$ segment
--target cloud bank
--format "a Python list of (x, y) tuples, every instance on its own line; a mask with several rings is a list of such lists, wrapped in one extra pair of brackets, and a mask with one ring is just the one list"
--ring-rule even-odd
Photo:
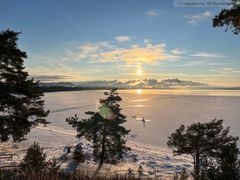
[[(201, 88), (206, 87), (209, 85), (202, 83), (182, 80), (176, 79), (163, 79), (165, 80), (150, 79), (144, 78), (146, 79), (140, 79), (124, 81), (114, 80), (107, 81), (107, 80), (84, 81), (82, 82), (74, 82), (70, 83), (71, 86), (76, 87), (82, 87), (101, 88), (122, 88), (135, 89), (139, 88), (148, 89), (165, 89), (184, 88)], [(44, 85), (51, 86), (64, 86), (67, 84), (63, 82), (63, 83), (57, 82), (59, 83), (48, 83)], [(69, 86), (69, 82), (67, 85)]]
[[(152, 64), (158, 61), (167, 60), (171, 60), (180, 58), (180, 54), (182, 54), (179, 49), (172, 52), (171, 51), (167, 52), (166, 48), (166, 44), (163, 43), (153, 44), (146, 40), (144, 46), (134, 45), (127, 48), (120, 48), (113, 45), (108, 42), (89, 43), (85, 44), (79, 46), (76, 51), (67, 51), (66, 53), (68, 59), (74, 59), (78, 61), (85, 61), (93, 63), (102, 63), (113, 62), (111, 63), (123, 62), (127, 64), (134, 64), (143, 63)], [(128, 40), (127, 36), (116, 37), (120, 43)]]

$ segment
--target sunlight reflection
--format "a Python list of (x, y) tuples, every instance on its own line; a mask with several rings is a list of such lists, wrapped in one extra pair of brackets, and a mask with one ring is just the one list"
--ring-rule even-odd
[(143, 90), (141, 89), (137, 89), (136, 92), (138, 94), (142, 94)]

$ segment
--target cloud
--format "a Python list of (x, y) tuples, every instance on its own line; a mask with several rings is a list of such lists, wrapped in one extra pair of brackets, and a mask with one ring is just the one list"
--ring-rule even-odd
[(199, 52), (192, 54), (189, 56), (198, 57), (213, 58), (221, 58), (226, 57), (224, 55), (217, 53), (202, 52)]
[(110, 50), (114, 48), (114, 46), (108, 42), (106, 41), (101, 41), (103, 42), (91, 43), (86, 43), (79, 46), (78, 46), (76, 50), (68, 50), (66, 51), (66, 55), (65, 59), (70, 60), (68, 59), (75, 60), (81, 60), (86, 59), (84, 60), (89, 60), (89, 62), (93, 62), (99, 58), (99, 54), (102, 52)]
[(86, 77), (84, 73), (78, 69), (75, 69), (75, 68), (65, 64), (61, 63), (60, 63), (57, 61), (52, 61), (54, 62), (49, 62), (44, 66), (40, 66), (32, 68), (33, 67), (28, 67), (26, 68), (27, 72), (29, 72), (30, 77), (35, 77), (39, 80), (47, 82), (56, 81), (80, 81), (84, 79), (89, 79), (89, 77)]
[[(206, 84), (197, 82), (181, 80), (177, 79), (166, 79), (162, 80), (152, 79), (144, 78), (146, 79), (139, 79), (123, 81), (115, 80), (97, 80), (91, 81), (75, 82), (71, 85), (73, 86), (86, 87), (91, 87), (100, 88), (98, 87), (105, 88), (113, 88), (111, 87), (120, 88), (146, 88), (164, 89), (177, 88), (205, 87), (209, 85)], [(58, 83), (58, 85), (62, 85), (60, 84)]]
[(116, 41), (121, 42), (126, 42), (131, 40), (132, 39), (128, 36), (119, 36), (115, 37)]
[(166, 60), (170, 60), (179, 58), (178, 56), (171, 54), (166, 53), (165, 47), (167, 46), (163, 43), (159, 43), (161, 44), (154, 44), (156, 45), (150, 44), (145, 45), (147, 46), (141, 47), (121, 48), (113, 50), (114, 51), (105, 52), (101, 53), (100, 56), (99, 62), (114, 62), (121, 61), (126, 62), (130, 64), (141, 63), (147, 63), (152, 64), (158, 61)]
[(148, 44), (152, 41), (150, 39), (146, 38), (144, 39), (144, 43)]
[(176, 49), (171, 50), (172, 53), (177, 55), (181, 55), (186, 53), (186, 50), (180, 48), (176, 48)]
[(99, 42), (95, 44), (86, 44), (79, 46), (80, 51), (78, 55), (78, 57), (82, 59), (82, 58), (86, 58), (90, 56), (91, 57), (95, 57), (95, 55), (98, 55), (94, 53), (99, 52), (100, 52), (106, 49), (112, 49), (113, 47), (114, 46), (109, 43), (110, 42), (105, 41), (103, 42)]
[(222, 73), (240, 73), (240, 69), (238, 68), (222, 67), (224, 68), (219, 69), (221, 70), (215, 70)]
[(189, 67), (202, 65), (206, 65), (207, 63), (207, 61), (205, 60), (200, 60), (196, 61), (190, 61), (184, 64), (181, 64), (177, 66), (185, 67)]
[(206, 65), (213, 66), (222, 66), (228, 64), (228, 63), (215, 62), (211, 62)]
[(237, 75), (238, 77), (240, 73), (240, 69), (238, 68), (223, 67), (221, 68), (213, 69), (209, 70), (215, 73), (218, 73), (220, 75), (224, 75), (224, 78), (228, 76), (232, 76), (232, 77)]
[(235, 69), (231, 68), (225, 67), (220, 69), (223, 69), (221, 70), (228, 71), (233, 71)]
[(111, 44), (107, 42), (101, 42), (93, 44), (89, 44), (91, 43), (81, 45), (77, 50), (73, 51), (66, 51), (67, 56), (68, 58), (66, 59), (84, 60), (91, 63), (98, 63), (115, 62), (115, 63), (119, 62), (123, 62), (128, 64), (147, 63), (152, 64), (158, 61), (178, 59), (180, 56), (175, 54), (166, 52), (165, 47), (166, 49), (166, 45), (163, 43), (156, 44), (146, 43), (150, 41), (146, 41), (145, 45), (144, 46), (140, 46), (136, 44), (135, 44), (127, 48), (121, 48), (114, 46)]
[(165, 79), (167, 80), (163, 80), (160, 82), (166, 85), (166, 86), (173, 87), (183, 86), (187, 87), (196, 86), (207, 86), (207, 84), (196, 82), (191, 81), (187, 81), (176, 79)]
[(34, 76), (30, 76), (32, 77), (36, 80), (40, 80), (42, 82), (56, 81), (61, 80), (65, 80), (71, 78), (70, 76), (58, 75), (32, 75)]
[(240, 73), (240, 69), (238, 68), (223, 68), (224, 71), (232, 73)]
[(159, 12), (155, 10), (148, 10), (146, 13), (146, 15), (151, 16), (159, 16)]
[(189, 15), (183, 16), (187, 19), (187, 23), (192, 24), (197, 24), (202, 21), (206, 20), (214, 15), (209, 11), (204, 12), (199, 14), (192, 15)]

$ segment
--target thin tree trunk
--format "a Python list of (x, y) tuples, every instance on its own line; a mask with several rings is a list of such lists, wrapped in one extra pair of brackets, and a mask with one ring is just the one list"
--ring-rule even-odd
[(102, 166), (104, 162), (105, 154), (105, 148), (106, 134), (106, 123), (105, 123), (103, 131), (102, 147), (101, 154), (100, 153), (100, 158), (98, 166), (94, 174), (95, 177), (96, 173), (97, 175)]
[(200, 156), (198, 152), (197, 151), (196, 156), (194, 167), (194, 178), (195, 180), (199, 180), (200, 176)]

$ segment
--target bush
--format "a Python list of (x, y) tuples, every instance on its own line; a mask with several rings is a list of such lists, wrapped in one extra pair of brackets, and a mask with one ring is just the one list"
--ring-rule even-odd
[(76, 145), (75, 150), (73, 154), (73, 158), (77, 163), (84, 162), (84, 157), (82, 145), (81, 143), (80, 143)]
[(53, 158), (47, 161), (47, 170), (51, 172), (56, 173), (60, 170), (60, 165), (57, 159), (55, 158)]
[(47, 165), (46, 159), (46, 155), (43, 151), (43, 150), (37, 142), (34, 142), (27, 150), (26, 154), (21, 163), (21, 167), (24, 169), (33, 170), (37, 172), (43, 170)]
[(175, 174), (177, 175), (174, 176), (174, 180), (187, 180), (189, 176), (189, 175), (186, 169), (184, 169), (180, 172)]

